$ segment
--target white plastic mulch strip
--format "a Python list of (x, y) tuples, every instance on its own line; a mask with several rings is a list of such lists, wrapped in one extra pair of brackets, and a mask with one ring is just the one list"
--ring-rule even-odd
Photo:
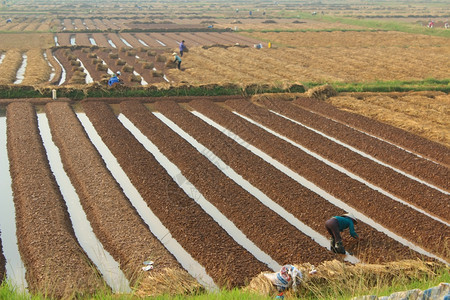
[(108, 39), (108, 43), (114, 48), (117, 48), (115, 44), (114, 44), (112, 40)]
[[(114, 73), (108, 66), (107, 72), (109, 75), (113, 75)], [(108, 65), (105, 63), (106, 62), (102, 60), (102, 64), (104, 65)]]
[[(343, 146), (352, 151), (381, 165), (389, 168), (419, 183), (424, 184), (432, 188), (437, 190), (442, 193), (449, 195), (450, 193), (424, 181), (397, 168), (387, 164), (370, 155), (336, 139), (321, 132), (305, 125), (295, 120), (291, 119), (276, 112), (272, 111), (271, 112), (288, 120), (292, 122), (308, 129), (338, 144)], [(412, 152), (407, 151), (410, 153)]]
[(260, 249), (251, 241), (225, 216), (214, 206), (206, 200), (202, 194), (196, 189), (194, 185), (187, 180), (177, 166), (170, 161), (167, 157), (163, 155), (155, 145), (130, 121), (124, 115), (120, 114), (118, 118), (122, 123), (134, 136), (155, 158), (166, 171), (183, 190), (187, 195), (191, 198), (227, 232), (234, 240), (248, 250), (251, 254), (274, 270), (278, 270), (280, 265)]
[(358, 211), (344, 202), (336, 198), (332, 195), (308, 180), (274, 159), (259, 149), (249, 144), (235, 133), (228, 130), (202, 114), (196, 111), (191, 112), (207, 123), (219, 130), (224, 134), (231, 138), (247, 149), (287, 175), (299, 183), (320, 196), (334, 205), (350, 213), (354, 214), (356, 218), (367, 224), (377, 230), (384, 233), (391, 238), (419, 253), (439, 260), (445, 263), (448, 263), (446, 261), (427, 251), (391, 231)]
[(7, 54), (3, 53), (0, 55), (0, 65), (2, 63), (6, 55)]
[(61, 78), (58, 84), (58, 86), (62, 85), (65, 82), (66, 78), (66, 72), (63, 66), (56, 57), (56, 56), (53, 55), (53, 57), (55, 60), (60, 66), (62, 71), (61, 76)]
[(72, 45), (76, 45), (76, 39), (74, 35), (73, 34), (70, 38), (70, 44)]
[(124, 38), (120, 37), (121, 41), (127, 46), (131, 48), (133, 48), (133, 46), (127, 42)]
[(81, 66), (83, 69), (83, 71), (86, 75), (85, 81), (87, 85), (88, 84), (93, 83), (93, 79), (88, 71), (84, 66), (82, 62), (77, 57), (77, 61), (79, 61)]
[(52, 64), (48, 61), (47, 53), (45, 52), (43, 52), (43, 55), (45, 59), (50, 67), (52, 71), (49, 77), (49, 80), (47, 81), (52, 81), (56, 74), (56, 71)]
[[(59, 46), (58, 39), (58, 38), (56, 35), (54, 36), (55, 46)], [(62, 29), (65, 30), (65, 29), (66, 28)]]
[(27, 56), (24, 52), (22, 55), (22, 58), (23, 60), (21, 65), (17, 72), (16, 76), (16, 80), (14, 83), (14, 84), (18, 84), (22, 83), (26, 69), (27, 63)]
[(89, 40), (92, 45), (97, 45), (97, 44), (95, 40), (93, 37), (89, 37)]
[[(193, 146), (222, 172), (240, 186), (252, 195), (262, 203), (283, 218), (288, 222), (321, 246), (329, 250), (330, 244), (328, 239), (301, 221), (281, 206), (275, 202), (269, 197), (245, 179), (224, 162), (210, 150), (197, 141), (173, 122), (162, 114), (153, 113), (170, 128)], [(359, 261), (355, 256), (347, 255), (345, 259), (352, 263), (358, 263)]]
[(114, 292), (130, 292), (129, 283), (124, 274), (121, 270), (119, 265), (109, 253), (104, 248), (95, 235), (80, 202), (78, 195), (63, 167), (58, 147), (54, 144), (47, 118), (45, 114), (38, 114), (38, 122), (40, 131), (51, 169), (54, 175), (64, 199), (68, 210), (74, 231), (78, 241), (88, 256), (97, 267), (102, 274), (105, 280)]
[(139, 39), (137, 40), (143, 45), (147, 47), (149, 47), (148, 44), (146, 44), (143, 40)]
[(9, 170), (9, 162), (7, 152), (7, 147), (6, 143), (7, 133), (6, 117), (0, 117), (0, 202), (0, 226), (1, 238), (3, 250), (3, 254), (6, 260), (6, 276), (8, 281), (16, 288), (20, 291), (25, 292), (27, 288), (27, 284), (25, 276), (26, 270), (19, 252), (16, 231), (15, 208), (13, 200), (13, 196), (11, 186), (11, 176)]
[[(267, 131), (273, 135), (288, 142), (303, 151), (333, 168), (338, 171), (345, 174), (351, 178), (357, 181), (366, 185), (370, 188), (379, 192), (388, 197), (413, 209), (433, 219), (449, 226), (449, 223), (427, 212), (422, 209), (403, 200), (375, 185), (365, 180), (357, 175), (334, 163), (328, 160), (295, 142), (272, 130), (258, 123), (251, 119), (236, 112), (233, 113)], [(350, 150), (354, 151), (359, 154), (366, 156), (363, 152), (357, 150), (352, 147), (351, 146)], [(330, 141), (331, 140), (345, 146), (342, 142), (330, 137)], [(320, 132), (310, 128), (308, 128), (321, 135), (328, 137), (324, 135)], [(373, 161), (378, 162), (378, 159)]]
[(157, 42), (163, 46), (165, 46), (167, 45), (162, 42), (156, 39)]
[(90, 139), (103, 158), (108, 169), (119, 184), (130, 201), (135, 208), (142, 220), (146, 223), (150, 230), (187, 271), (203, 285), (210, 290), (217, 290), (218, 288), (211, 277), (207, 274), (205, 269), (173, 238), (170, 232), (150, 209), (119, 164), (117, 160), (106, 145), (105, 145), (87, 116), (83, 113), (76, 113)]

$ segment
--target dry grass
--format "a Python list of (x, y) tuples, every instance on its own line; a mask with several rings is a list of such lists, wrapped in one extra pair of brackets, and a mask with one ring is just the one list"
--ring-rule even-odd
[(187, 295), (202, 290), (203, 288), (194, 278), (184, 271), (169, 269), (164, 269), (159, 272), (152, 272), (147, 276), (142, 279), (138, 289), (135, 293), (137, 296), (142, 297), (155, 296), (164, 294), (169, 295)]
[(32, 49), (27, 52), (27, 64), (22, 84), (27, 85), (31, 85), (43, 83), (47, 83), (50, 76), (51, 70), (50, 66), (48, 64), (43, 55), (43, 50), (37, 49)]
[(53, 35), (49, 33), (23, 33), (21, 34), (0, 34), (0, 39), (1, 43), (0, 45), (0, 49), (7, 50), (13, 49), (26, 50), (37, 48), (42, 49), (48, 48), (54, 45)]
[[(325, 299), (329, 294), (333, 295), (337, 295), (344, 291), (351, 292), (357, 292), (361, 290), (367, 290), (379, 286), (388, 286), (394, 282), (407, 282), (412, 278), (422, 278), (435, 275), (436, 270), (442, 266), (437, 264), (424, 262), (419, 260), (408, 260), (388, 263), (383, 265), (371, 264), (365, 264), (349, 265), (336, 260), (326, 262), (316, 267), (317, 273), (313, 276), (308, 275), (311, 268), (311, 264), (305, 264), (297, 266), (302, 272), (304, 276), (304, 280), (299, 288), (298, 295), (314, 295), (314, 298), (321, 299)], [(245, 290), (264, 295), (272, 295), (276, 293), (276, 289), (266, 277), (261, 273), (251, 281)], [(288, 297), (293, 295), (292, 290), (285, 293)]]
[(373, 119), (398, 127), (442, 144), (450, 148), (450, 96), (443, 93), (439, 93), (431, 98), (423, 93), (385, 94), (374, 94), (370, 93), (366, 96), (358, 95), (357, 98), (350, 94), (330, 98), (326, 101), (342, 109), (366, 116)]
[(9, 50), (5, 53), (5, 57), (3, 61), (0, 65), (0, 84), (12, 84), (16, 79), (16, 74), (22, 63), (22, 55), (21, 51), (12, 49), (13, 50)]

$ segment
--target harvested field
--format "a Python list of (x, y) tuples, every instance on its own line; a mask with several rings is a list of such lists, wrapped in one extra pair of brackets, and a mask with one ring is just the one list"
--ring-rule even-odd
[(50, 77), (51, 69), (48, 63), (45, 59), (43, 55), (43, 51), (40, 49), (32, 49), (27, 52), (27, 65), (24, 76), (24, 80), (22, 82), (23, 85), (32, 85), (36, 84), (47, 83)]
[(2, 75), (0, 78), (0, 84), (12, 84), (16, 79), (16, 75), (18, 70), (22, 63), (22, 54), (20, 51), (16, 50), (8, 50), (10, 51), (6, 51), (5, 56), (2, 62), (2, 64), (0, 64), (0, 72)]
[[(31, 292), (45, 291), (49, 294), (59, 297), (70, 295), (75, 292), (91, 293), (102, 288), (103, 283), (78, 243), (74, 235), (64, 202), (50, 170), (43, 146), (38, 132), (35, 113), (32, 105), (25, 103), (15, 103), (8, 106), (7, 113), (8, 135), (8, 153), (11, 169), (12, 185), (17, 216), (17, 235), (21, 237), (19, 241), (19, 248), (27, 270), (26, 278)], [(75, 268), (60, 264), (63, 260)]]
[[(216, 102), (191, 98), (168, 100), (155, 99), (150, 103), (115, 100), (121, 105), (108, 105), (107, 100), (86, 101), (77, 109), (85, 112), (108, 149), (118, 162), (146, 205), (164, 225), (170, 234), (206, 271), (216, 284), (229, 286), (243, 286), (257, 273), (285, 263), (310, 263), (316, 265), (334, 259), (358, 260), (367, 263), (388, 262), (401, 259), (417, 259), (449, 261), (448, 240), (450, 233), (448, 214), (450, 201), (449, 189), (445, 182), (449, 167), (444, 146), (369, 119), (337, 110), (325, 102), (304, 98), (287, 101), (274, 96), (256, 97), (251, 101), (234, 97), (212, 97)], [(129, 195), (124, 193), (114, 172), (110, 172), (97, 149), (99, 142), (86, 133), (86, 121), (75, 114), (68, 102), (53, 102), (45, 106), (52, 137), (59, 149), (64, 167), (74, 186), (95, 234), (105, 248), (118, 263), (131, 283), (140, 282), (139, 278), (156, 282), (172, 269), (190, 280), (189, 289), (195, 288), (192, 277), (181, 270), (184, 261), (164, 248), (164, 238), (153, 236)], [(354, 240), (344, 233), (344, 244), (354, 256), (341, 257), (328, 251), (327, 232), (323, 225), (329, 217), (346, 212), (352, 211), (360, 221), (356, 229), (361, 239)], [(8, 128), (8, 141), (15, 140), (13, 130), (36, 139), (26, 143), (43, 152), (42, 145), (32, 121), (35, 115), (32, 105), (24, 102), (8, 105), (8, 126), (27, 119), (26, 135), (14, 127)], [(30, 148), (8, 143), (12, 174), (15, 202), (25, 201), (33, 196), (23, 198), (19, 179), (41, 168), (48, 174), (48, 166), (40, 164), (34, 168), (17, 167), (25, 163), (13, 158), (16, 152), (28, 154)], [(22, 239), (19, 249), (27, 265), (27, 279), (38, 288), (33, 271), (36, 267), (28, 261), (28, 239)], [(217, 212), (254, 244), (252, 249), (219, 219)], [(148, 276), (139, 269), (147, 258), (155, 261), (155, 269)], [(21, 224), (18, 217), (19, 230), (31, 230), (36, 236), (49, 235), (39, 227), (33, 231)], [(54, 184), (49, 186), (44, 193), (55, 193)], [(400, 148), (394, 148), (389, 140), (396, 140)], [(160, 156), (164, 157), (174, 165), (170, 167)], [(92, 287), (80, 282), (81, 287), (87, 289)], [(377, 157), (375, 161), (361, 154)], [(376, 136), (377, 140), (360, 132)], [(326, 139), (323, 135), (331, 136), (334, 140)], [(57, 244), (66, 247), (67, 241)], [(65, 229), (71, 226), (68, 220)]]

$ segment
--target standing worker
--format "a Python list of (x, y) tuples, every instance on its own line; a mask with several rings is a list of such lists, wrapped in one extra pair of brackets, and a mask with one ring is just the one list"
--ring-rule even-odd
[(174, 56), (174, 63), (177, 63), (177, 68), (180, 70), (182, 60), (181, 59), (177, 54), (175, 51), (172, 55)]
[(183, 55), (183, 53), (186, 49), (185, 42), (183, 39), (181, 43), (179, 43), (179, 47), (180, 57), (184, 56)]
[(349, 227), (350, 235), (354, 238), (359, 238), (355, 231), (354, 226), (358, 223), (356, 219), (352, 213), (347, 213), (341, 216), (335, 216), (325, 222), (325, 226), (327, 230), (331, 236), (331, 250), (336, 253), (345, 254), (346, 252), (342, 242), (342, 239), (340, 233), (341, 232)]

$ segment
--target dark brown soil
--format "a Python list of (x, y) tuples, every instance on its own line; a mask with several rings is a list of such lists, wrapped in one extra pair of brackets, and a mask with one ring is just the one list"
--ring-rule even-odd
[[(219, 157), (234, 170), (284, 208), (304, 223), (323, 235), (328, 236), (324, 223), (330, 216), (341, 215), (345, 212), (301, 185), (291, 178), (231, 139), (182, 108), (173, 102), (166, 103), (158, 103), (158, 110), (168, 117), (189, 134)], [(357, 256), (370, 263), (395, 260), (416, 258), (418, 255), (399, 243), (359, 221), (357, 230), (362, 238), (358, 243), (344, 234), (347, 248)]]
[[(262, 150), (291, 169), (357, 210), (401, 236), (447, 260), (449, 256), (448, 250), (444, 249), (445, 240), (450, 234), (449, 227), (387, 197), (380, 193), (375, 191), (328, 166), (305, 153), (289, 143), (274, 137), (264, 130), (236, 116), (228, 110), (207, 102), (193, 101), (190, 105), (241, 137), (249, 143)], [(236, 107), (241, 102), (243, 109), (249, 105), (243, 101), (235, 101), (231, 100), (224, 103)]]
[(66, 72), (66, 79), (63, 85), (65, 85), (69, 84), (70, 80), (74, 74), (73, 67), (68, 59), (65, 55), (63, 51), (66, 49), (60, 48), (54, 51), (54, 55), (58, 60), (61, 64)]
[[(230, 220), (251, 240), (262, 250), (267, 253), (280, 264), (308, 262), (316, 264), (336, 257), (332, 253), (321, 247), (308, 237), (271, 210), (225, 175), (186, 141), (175, 133), (151, 113), (147, 111), (139, 115), (124, 111), (125, 115), (152, 141), (167, 158), (177, 165), (183, 174), (199, 191), (206, 199), (218, 209)], [(154, 107), (159, 107), (157, 102)]]
[[(446, 221), (450, 221), (450, 196), (426, 185), (420, 183), (389, 168), (375, 162), (302, 126), (294, 123), (284, 118), (268, 112), (266, 108), (261, 108), (248, 102), (244, 105), (240, 102), (226, 102), (238, 112), (247, 116), (267, 127), (327, 159), (345, 168), (345, 169), (392, 194), (441, 218)], [(439, 183), (439, 186), (448, 185), (448, 169), (428, 160), (422, 159), (394, 146), (351, 129), (343, 125), (305, 111), (284, 101), (269, 101), (264, 102), (269, 108), (282, 113), (308, 126), (315, 128), (344, 142), (351, 140), (351, 145), (367, 153), (375, 153), (376, 158), (382, 161), (394, 162), (395, 166), (403, 170), (414, 169), (421, 178), (426, 177), (434, 183)]]
[(155, 261), (155, 268), (152, 274), (167, 268), (181, 269), (180, 265), (172, 255), (168, 252), (157, 238), (153, 236), (148, 227), (142, 220), (106, 167), (100, 155), (90, 141), (84, 131), (82, 126), (67, 103), (50, 103), (45, 106), (51, 128), (53, 138), (60, 151), (64, 167), (78, 193), (81, 203), (94, 232), (105, 248), (119, 263), (127, 278), (133, 283), (138, 276), (142, 275), (142, 262), (149, 259)]
[[(111, 109), (107, 104), (90, 102), (83, 105), (84, 110), (93, 122), (97, 131), (112, 152), (147, 204), (169, 230), (172, 236), (204, 267), (215, 282), (221, 285), (242, 286), (262, 271), (269, 269), (233, 240), (193, 199), (189, 198), (156, 160), (118, 120)], [(123, 103), (122, 108), (128, 113), (137, 115), (146, 110), (142, 104), (135, 103)]]
[(7, 143), (16, 216), (18, 243), (20, 254), (27, 270), (26, 277), (29, 289), (32, 293), (45, 292), (56, 297), (68, 296), (74, 292), (89, 293), (102, 289), (105, 285), (78, 243), (73, 231), (67, 208), (50, 169), (37, 126), (36, 114), (31, 104), (23, 102), (10, 104), (7, 108)]
[(399, 146), (440, 163), (450, 168), (450, 149), (438, 143), (434, 142), (392, 126), (365, 117), (360, 115), (341, 110), (325, 102), (307, 98), (298, 98), (294, 104), (306, 109), (317, 113), (342, 123), (379, 137)]

